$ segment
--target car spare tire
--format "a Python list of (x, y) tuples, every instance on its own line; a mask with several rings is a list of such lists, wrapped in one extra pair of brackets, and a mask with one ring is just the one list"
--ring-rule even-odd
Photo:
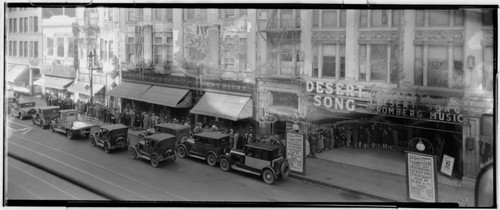
[(289, 175), (290, 171), (290, 167), (288, 162), (286, 161), (282, 163), (280, 170), (280, 172), (282, 176), (282, 178), (287, 178)]

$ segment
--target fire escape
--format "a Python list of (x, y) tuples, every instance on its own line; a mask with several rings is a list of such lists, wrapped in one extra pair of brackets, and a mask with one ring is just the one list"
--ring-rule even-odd
[(300, 10), (268, 10), (267, 17), (259, 20), (259, 24), (258, 31), (260, 35), (267, 43), (267, 56), (264, 67), (260, 73), (266, 77), (278, 78), (288, 80), (294, 85), (300, 85), (301, 66), (300, 45), (300, 37), (301, 27)]

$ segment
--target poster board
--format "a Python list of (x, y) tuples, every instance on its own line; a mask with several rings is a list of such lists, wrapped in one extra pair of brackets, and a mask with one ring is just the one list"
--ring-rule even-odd
[(444, 174), (451, 177), (452, 175), (452, 174), (454, 163), (455, 158), (452, 157), (445, 154), (443, 154), (443, 157), (440, 171)]
[(305, 139), (303, 135), (298, 133), (289, 132), (287, 133), (286, 144), (286, 156), (289, 162), (291, 172), (305, 174), (305, 149), (306, 145), (305, 143)]
[(422, 202), (437, 202), (438, 194), (436, 168), (437, 170), (436, 161), (437, 161), (435, 156), (419, 153), (406, 151), (406, 158), (407, 194), (409, 199)]

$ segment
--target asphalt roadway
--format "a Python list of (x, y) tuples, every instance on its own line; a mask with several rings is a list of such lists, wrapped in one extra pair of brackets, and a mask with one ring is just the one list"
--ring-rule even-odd
[[(32, 124), (31, 119), (21, 120), (9, 116), (6, 120), (6, 130), (5, 155), (10, 155), (5, 160), (5, 188), (4, 195), (7, 200), (25, 199), (30, 200), (95, 200), (140, 201), (219, 202), (332, 202), (336, 203), (381, 202), (372, 198), (337, 189), (327, 188), (290, 178), (279, 180), (272, 185), (265, 184), (260, 177), (235, 171), (225, 172), (218, 167), (210, 167), (203, 161), (191, 158), (178, 158), (173, 162), (161, 162), (158, 168), (154, 168), (145, 160), (132, 160), (127, 151), (117, 151), (107, 154), (99, 147), (93, 147), (87, 138), (81, 137), (71, 140), (67, 139), (66, 135), (41, 128)], [(32, 164), (39, 166), (35, 168)]]

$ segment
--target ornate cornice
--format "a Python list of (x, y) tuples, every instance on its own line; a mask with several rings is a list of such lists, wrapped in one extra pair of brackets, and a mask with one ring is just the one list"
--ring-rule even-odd
[(359, 38), (362, 40), (399, 40), (400, 36), (400, 35), (399, 31), (361, 31), (359, 34)]
[(346, 36), (346, 35), (345, 31), (313, 31), (312, 34), (312, 40), (315, 41), (328, 41), (345, 40)]
[(483, 39), (490, 40), (494, 39), (493, 38), (493, 29), (482, 29), (483, 33)]
[(415, 39), (418, 40), (462, 40), (464, 37), (464, 31), (462, 30), (419, 30), (415, 31)]

